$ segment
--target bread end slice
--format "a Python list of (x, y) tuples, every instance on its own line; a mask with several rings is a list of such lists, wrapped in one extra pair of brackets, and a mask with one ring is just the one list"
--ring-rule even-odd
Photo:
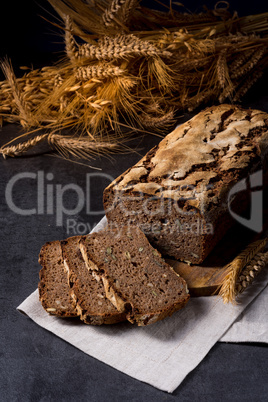
[(39, 256), (39, 263), (42, 267), (39, 273), (40, 280), (38, 286), (39, 294), (39, 298), (43, 307), (49, 314), (62, 317), (77, 317), (77, 311), (74, 304), (69, 285), (66, 271), (65, 270), (61, 249), (61, 245), (59, 241), (54, 241), (52, 242), (48, 242), (42, 246)]

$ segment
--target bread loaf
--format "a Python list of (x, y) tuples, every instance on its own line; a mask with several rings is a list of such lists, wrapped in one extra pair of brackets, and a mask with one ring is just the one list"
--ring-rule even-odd
[(230, 213), (230, 207), (240, 212), (246, 209), (250, 198), (246, 192), (235, 192), (230, 205), (230, 191), (240, 180), (249, 178), (250, 174), (262, 169), (267, 177), (266, 167), (268, 144), (268, 114), (258, 110), (247, 110), (231, 105), (221, 105), (208, 108), (177, 128), (152, 149), (136, 164), (111, 183), (104, 191), (104, 206), (109, 224), (120, 226), (130, 224), (137, 224), (147, 236), (152, 245), (166, 255), (197, 264), (201, 263), (234, 222)]

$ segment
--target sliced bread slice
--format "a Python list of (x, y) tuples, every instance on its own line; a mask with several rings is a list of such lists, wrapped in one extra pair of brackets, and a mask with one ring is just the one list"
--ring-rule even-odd
[(162, 319), (183, 307), (189, 299), (189, 295), (186, 283), (161, 257), (160, 253), (152, 247), (143, 233), (138, 227), (131, 226), (112, 229), (111, 227), (90, 235), (81, 237), (80, 248), (88, 269), (96, 271), (103, 281), (107, 297), (121, 313), (126, 311), (126, 318), (132, 323), (136, 323), (140, 326), (147, 325)]
[(39, 293), (39, 298), (44, 309), (50, 314), (63, 317), (73, 317), (77, 316), (77, 312), (71, 296), (71, 290), (69, 286), (67, 275), (65, 271), (64, 266), (60, 241), (55, 241), (51, 242), (48, 242), (41, 248), (39, 256), (39, 262), (42, 267), (39, 273), (40, 280), (38, 285)]
[(96, 325), (117, 323), (125, 320), (126, 316), (124, 312), (119, 312), (114, 306), (106, 297), (104, 286), (102, 281), (96, 273), (95, 271), (87, 269), (79, 247), (80, 236), (69, 237), (67, 240), (61, 242), (62, 251), (65, 268), (68, 274), (68, 278), (72, 296), (76, 306), (76, 308), (81, 320), (88, 324)]

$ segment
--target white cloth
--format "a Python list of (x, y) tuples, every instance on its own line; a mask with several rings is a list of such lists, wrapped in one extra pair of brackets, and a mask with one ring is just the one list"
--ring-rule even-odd
[[(202, 360), (217, 341), (232, 342), (241, 342), (248, 341), (268, 343), (268, 322), (267, 318), (268, 286), (268, 270), (264, 269), (250, 287), (240, 296), (238, 305), (225, 305), (218, 296), (191, 298), (186, 307), (164, 320), (145, 327), (137, 327), (127, 323), (96, 327), (87, 325), (75, 320), (66, 320), (51, 316), (46, 313), (39, 302), (37, 290), (28, 297), (18, 308), (38, 324), (80, 349), (84, 352), (132, 377), (152, 385), (164, 391), (173, 392), (183, 380)], [(104, 218), (94, 230), (98, 230), (106, 224)], [(253, 302), (257, 295), (257, 300)]]

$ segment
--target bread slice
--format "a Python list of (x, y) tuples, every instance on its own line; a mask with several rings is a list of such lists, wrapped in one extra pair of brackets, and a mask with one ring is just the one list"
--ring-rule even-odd
[(81, 320), (88, 324), (96, 325), (117, 323), (125, 320), (125, 313), (118, 311), (106, 297), (103, 283), (95, 271), (88, 270), (86, 266), (79, 247), (79, 241), (82, 236), (75, 236), (61, 242), (62, 252), (63, 255), (65, 268), (68, 274), (68, 279), (71, 290), (72, 297)]
[(108, 228), (96, 233), (81, 237), (80, 248), (88, 269), (96, 271), (103, 281), (107, 297), (121, 313), (126, 311), (126, 318), (132, 323), (136, 323), (140, 326), (147, 325), (162, 319), (183, 307), (189, 299), (189, 295), (186, 283), (161, 257), (160, 253), (151, 246), (143, 232), (136, 226), (122, 227), (116, 229)]
[(38, 285), (39, 293), (39, 298), (44, 309), (50, 314), (63, 317), (73, 317), (77, 316), (77, 312), (73, 302), (66, 272), (65, 272), (60, 241), (54, 241), (52, 242), (48, 242), (41, 248), (39, 256), (39, 262), (42, 267), (39, 273), (40, 280)]

